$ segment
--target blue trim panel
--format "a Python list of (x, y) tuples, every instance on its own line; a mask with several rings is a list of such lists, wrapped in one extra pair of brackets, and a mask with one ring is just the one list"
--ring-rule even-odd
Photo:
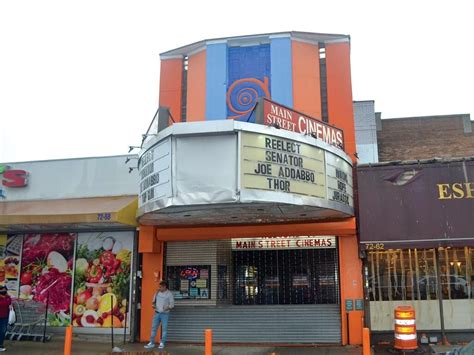
[(275, 38), (271, 39), (270, 48), (271, 46), (271, 92), (272, 100), (292, 108), (293, 104), (292, 68), (291, 38)]
[(226, 119), (227, 115), (226, 95), (227, 87), (227, 43), (218, 43), (216, 44), (208, 44), (206, 50), (206, 120), (219, 120)]

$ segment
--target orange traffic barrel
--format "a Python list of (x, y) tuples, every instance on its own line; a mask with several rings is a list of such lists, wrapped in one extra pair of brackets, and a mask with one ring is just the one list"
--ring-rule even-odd
[(394, 329), (394, 338), (395, 336), (394, 348), (400, 350), (416, 350), (418, 347), (416, 329), (416, 324), (415, 310), (410, 306), (399, 306), (395, 309), (394, 316), (395, 314)]

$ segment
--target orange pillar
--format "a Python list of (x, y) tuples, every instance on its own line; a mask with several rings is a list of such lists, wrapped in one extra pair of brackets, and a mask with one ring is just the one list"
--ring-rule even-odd
[(183, 58), (176, 58), (172, 59), (161, 59), (160, 84), (159, 105), (169, 107), (171, 115), (176, 122), (181, 122), (182, 90), (182, 84), (183, 62)]
[(363, 328), (363, 355), (369, 355), (371, 354), (370, 335), (370, 330), (367, 328)]
[(71, 355), (72, 343), (73, 326), (71, 325), (69, 325), (66, 329), (64, 345), (64, 355)]
[(212, 355), (212, 329), (206, 329), (205, 332), (205, 355)]
[[(339, 247), (340, 279), (341, 299), (342, 341), (343, 345), (349, 344), (354, 345), (362, 345), (362, 318), (365, 312), (353, 310), (349, 312), (349, 323), (347, 320), (345, 305), (345, 300), (348, 299), (354, 300), (354, 306), (356, 299), (364, 299), (363, 294), (362, 269), (362, 264), (359, 257), (359, 253), (357, 237), (354, 234), (353, 236), (338, 237)], [(349, 339), (347, 339), (347, 333), (349, 333)]]
[(139, 239), (139, 251), (142, 255), (142, 277), (141, 300), (141, 312), (140, 335), (140, 341), (148, 341), (150, 336), (152, 319), (154, 314), (151, 303), (152, 303), (153, 296), (157, 289), (158, 284), (154, 274), (156, 271), (158, 274), (158, 281), (163, 278), (163, 242), (158, 241), (156, 237), (156, 228), (153, 226), (140, 226)]
[(355, 135), (353, 107), (351, 78), (350, 57), (350, 42), (332, 43), (326, 44), (326, 58), (327, 80), (328, 112), (329, 122), (344, 131), (345, 150), (348, 155), (355, 161), (354, 153), (356, 152)]

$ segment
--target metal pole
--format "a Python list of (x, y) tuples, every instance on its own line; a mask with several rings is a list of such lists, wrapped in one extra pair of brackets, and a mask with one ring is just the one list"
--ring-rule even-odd
[(124, 346), (126, 342), (126, 338), (127, 322), (127, 313), (128, 315), (127, 309), (125, 313), (124, 324), (124, 329), (123, 342)]
[(111, 334), (112, 350), (114, 347), (114, 335), (113, 312), (113, 297), (114, 297), (111, 293), (110, 297), (111, 299), (111, 315), (110, 313), (111, 321)]
[[(444, 320), (443, 299), (442, 291), (442, 287), (440, 274), (439, 259), (439, 252), (437, 248), (435, 248), (436, 265), (437, 283), (438, 287), (437, 288), (437, 294), (439, 302), (439, 306), (440, 322), (441, 327), (442, 341), (445, 345), (449, 344), (446, 336)], [(449, 283), (448, 286), (449, 288)]]
[(47, 320), (48, 311), (49, 307), (49, 290), (48, 290), (46, 306), (45, 311), (44, 324), (43, 337), (42, 342), (45, 343), (46, 339)]

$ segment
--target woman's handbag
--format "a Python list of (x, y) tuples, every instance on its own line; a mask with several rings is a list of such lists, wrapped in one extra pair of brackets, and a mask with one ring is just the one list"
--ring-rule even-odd
[(14, 310), (13, 306), (10, 306), (10, 308), (8, 322), (9, 325), (13, 325), (16, 321), (16, 314)]

